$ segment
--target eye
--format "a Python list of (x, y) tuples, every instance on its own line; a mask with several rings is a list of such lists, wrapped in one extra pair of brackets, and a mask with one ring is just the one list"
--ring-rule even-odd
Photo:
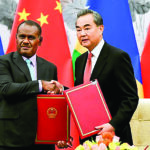
[(18, 36), (20, 39), (24, 39), (25, 37), (25, 35), (20, 35)]
[(77, 32), (81, 32), (81, 29), (76, 29)]
[(33, 36), (29, 36), (28, 39), (30, 40), (34, 40), (36, 38)]
[(90, 30), (90, 28), (88, 27), (86, 27), (85, 30)]

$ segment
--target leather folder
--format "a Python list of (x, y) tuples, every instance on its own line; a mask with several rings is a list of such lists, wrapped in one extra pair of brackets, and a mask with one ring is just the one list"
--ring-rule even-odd
[(47, 95), (37, 95), (37, 106), (38, 114), (37, 129), (37, 133), (35, 141), (36, 144), (55, 144), (60, 140), (69, 141), (70, 133), (70, 123), (69, 116), (70, 118), (69, 112), (69, 108), (67, 104), (67, 102), (64, 96), (65, 95), (49, 95), (45, 94)]
[(78, 129), (79, 133), (81, 139), (91, 136), (99, 132), (100, 131), (95, 130), (95, 127), (101, 125), (105, 123), (108, 123), (111, 119), (111, 115), (109, 111), (108, 107), (106, 103), (102, 92), (97, 80), (93, 81), (95, 82), (88, 82), (90, 83), (80, 85), (69, 89), (64, 91), (64, 95), (65, 95), (71, 112), (75, 122)]

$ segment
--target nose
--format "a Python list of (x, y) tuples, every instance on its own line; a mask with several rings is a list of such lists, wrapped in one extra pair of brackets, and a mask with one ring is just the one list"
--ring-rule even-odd
[(28, 37), (26, 37), (23, 39), (23, 43), (29, 43), (29, 41)]
[(81, 33), (79, 33), (83, 36), (86, 35), (86, 31), (85, 30), (81, 30)]

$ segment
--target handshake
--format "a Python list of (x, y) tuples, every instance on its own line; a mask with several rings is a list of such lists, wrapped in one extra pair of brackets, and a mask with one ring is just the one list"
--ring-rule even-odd
[(62, 94), (63, 90), (63, 85), (59, 83), (59, 82), (54, 80), (48, 81), (41, 80), (42, 84), (42, 87), (45, 93), (50, 94)]

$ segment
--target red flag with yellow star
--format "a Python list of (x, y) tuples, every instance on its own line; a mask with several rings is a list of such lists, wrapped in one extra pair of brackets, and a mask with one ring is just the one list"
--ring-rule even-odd
[(56, 65), (58, 70), (58, 81), (64, 85), (68, 87), (72, 87), (73, 85), (73, 78), (72, 61), (70, 52), (67, 40), (66, 32), (65, 31), (62, 13), (61, 5), (59, 0), (43, 0), (45, 1), (39, 0), (20, 0), (17, 8), (13, 25), (10, 40), (7, 51), (7, 53), (14, 51), (16, 51), (16, 44), (15, 39), (17, 26), (23, 21), (26, 20), (33, 20), (40, 24), (42, 28), (42, 31), (43, 41), (37, 52), (38, 56), (42, 57)]

